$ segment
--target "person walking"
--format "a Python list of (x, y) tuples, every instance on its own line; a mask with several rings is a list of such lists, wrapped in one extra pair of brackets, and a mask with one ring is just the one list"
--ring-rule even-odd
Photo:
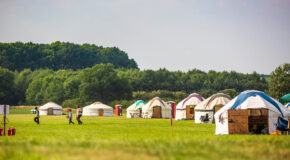
[(76, 111), (77, 119), (79, 125), (83, 123), (82, 122), (80, 119), (82, 115), (82, 109), (78, 106), (80, 105), (76, 105), (76, 109), (77, 107)]
[(70, 123), (74, 124), (74, 122), (72, 120), (72, 111), (73, 110), (69, 109), (69, 124), (72, 124)]
[(36, 118), (35, 116), (34, 120), (39, 126), (39, 111), (37, 107), (35, 107), (36, 114)]

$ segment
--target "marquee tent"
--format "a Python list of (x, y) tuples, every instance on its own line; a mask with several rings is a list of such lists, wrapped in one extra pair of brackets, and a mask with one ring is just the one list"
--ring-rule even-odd
[(231, 98), (227, 95), (222, 93), (218, 93), (211, 96), (197, 105), (194, 110), (195, 112), (195, 123), (214, 123), (214, 113), (218, 111), (218, 110), (229, 102)]
[(94, 102), (94, 103), (83, 108), (83, 116), (113, 116), (113, 108), (100, 102)]
[(142, 116), (142, 107), (147, 103), (142, 100), (139, 100), (137, 101), (130, 106), (128, 107), (126, 111), (127, 111), (127, 118), (137, 118)]
[[(269, 96), (263, 92), (258, 91), (254, 90), (249, 90), (241, 93), (222, 108), (215, 114), (216, 126), (216, 130), (215, 134), (219, 135), (224, 134), (229, 134), (229, 122), (230, 122), (232, 126), (232, 123), (236, 123), (239, 130), (243, 125), (246, 125), (246, 129), (248, 124), (244, 124), (244, 122), (240, 121), (241, 117), (242, 116), (238, 115), (240, 119), (236, 121), (228, 118), (228, 115), (229, 111), (238, 110), (238, 111), (242, 111), (248, 109), (254, 110), (255, 109), (266, 109), (268, 110), (265, 124), (269, 128), (264, 128), (268, 130), (268, 133), (276, 132), (276, 128), (278, 119), (278, 117), (289, 117), (290, 113), (283, 105), (276, 100)], [(247, 115), (250, 112), (246, 112)]]
[(49, 102), (44, 105), (39, 107), (39, 114), (42, 115), (62, 115), (62, 110), (63, 108), (59, 105), (53, 102)]
[(145, 105), (142, 108), (142, 117), (145, 118), (170, 118), (171, 114), (171, 107), (164, 102), (161, 98), (157, 97), (156, 97), (151, 100)]
[(198, 94), (196, 93), (192, 93), (187, 97), (177, 104), (176, 109), (176, 115), (175, 119), (177, 120), (181, 120), (190, 119), (194, 118), (194, 107), (198, 104), (204, 100), (204, 98)]

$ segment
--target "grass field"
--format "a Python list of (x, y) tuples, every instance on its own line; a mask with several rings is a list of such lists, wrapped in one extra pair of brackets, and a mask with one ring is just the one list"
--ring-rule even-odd
[[(9, 123), (8, 126), (14, 126), (17, 132), (15, 137), (0, 137), (0, 159), (6, 160), (13, 159), (82, 159), (86, 160), (93, 159), (171, 159), (288, 159), (290, 156), (290, 136), (249, 135), (238, 135), (214, 136), (215, 124), (194, 124), (193, 121), (174, 121), (174, 135), (171, 136), (170, 124), (168, 119), (128, 119), (124, 117), (81, 117), (85, 125), (68, 125), (68, 120), (63, 116), (41, 116), (40, 121), (42, 125), (38, 126), (33, 122), (34, 115), (30, 114), (8, 114)], [(11, 109), (11, 113), (15, 112)]]

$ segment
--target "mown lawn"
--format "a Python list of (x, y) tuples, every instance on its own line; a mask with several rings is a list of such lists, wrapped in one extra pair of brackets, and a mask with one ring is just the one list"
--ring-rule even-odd
[(174, 126), (174, 135), (171, 136), (170, 124), (168, 119), (128, 119), (124, 117), (81, 117), (85, 125), (68, 125), (68, 120), (63, 116), (41, 116), (41, 125), (37, 126), (33, 121), (34, 114), (10, 114), (8, 117), (10, 126), (16, 127), (17, 132), (15, 137), (0, 137), (0, 159), (74, 159), (78, 160), (101, 159), (134, 159), (138, 160), (143, 159), (289, 159), (290, 155), (290, 136), (247, 135), (214, 136), (215, 124), (208, 125), (204, 124), (195, 125), (192, 121), (175, 121)]

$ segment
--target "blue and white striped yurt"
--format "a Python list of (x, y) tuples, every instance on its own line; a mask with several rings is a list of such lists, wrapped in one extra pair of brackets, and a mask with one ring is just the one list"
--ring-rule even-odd
[(290, 116), (290, 111), (285, 108), (280, 102), (269, 96), (263, 92), (258, 91), (254, 90), (249, 90), (247, 91), (241, 92), (238, 96), (233, 99), (217, 112), (216, 112), (215, 116), (216, 128), (215, 134), (218, 135), (225, 134), (229, 134), (228, 119), (228, 110), (245, 109), (260, 109), (265, 108), (269, 110), (268, 115), (268, 132), (271, 133), (276, 132), (278, 119), (280, 117), (286, 120)]

